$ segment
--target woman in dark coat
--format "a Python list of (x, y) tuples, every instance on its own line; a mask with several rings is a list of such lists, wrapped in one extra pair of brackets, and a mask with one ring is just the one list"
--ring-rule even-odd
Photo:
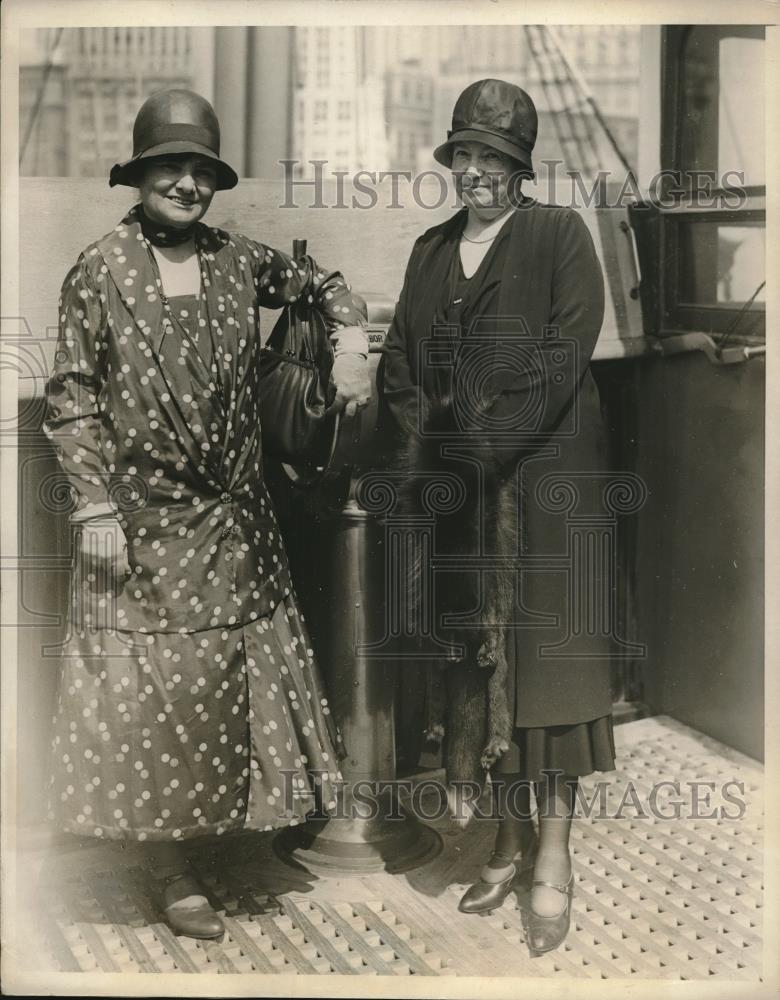
[[(408, 478), (456, 473), (467, 499), (436, 523), (436, 556), (499, 555), (506, 560), (537, 559), (519, 572), (484, 574), (483, 588), (467, 599), (462, 581), (474, 573), (438, 573), (437, 615), (472, 609), (484, 600), (479, 627), (450, 629), (447, 638), (462, 639), (465, 654), (446, 667), (445, 761), (450, 783), (472, 778), (478, 765), (490, 768), (501, 816), (494, 852), (459, 907), (466, 912), (487, 912), (501, 905), (520, 872), (533, 869), (532, 911), (527, 915), (529, 948), (536, 954), (558, 946), (568, 931), (573, 882), (568, 842), (578, 776), (615, 767), (607, 643), (594, 636), (584, 659), (561, 648), (569, 620), (586, 594), (567, 592), (567, 575), (560, 570), (569, 548), (560, 500), (576, 492), (581, 510), (599, 502), (599, 473), (605, 460), (598, 393), (588, 366), (600, 330), (604, 307), (602, 274), (587, 227), (573, 209), (541, 204), (520, 194), (521, 178), (533, 175), (531, 155), (538, 121), (531, 98), (515, 85), (487, 79), (469, 86), (457, 101), (448, 140), (433, 155), (452, 170), (465, 209), (417, 239), (385, 347), (382, 396), (405, 448)], [(539, 823), (537, 839), (530, 808), (530, 785), (536, 790)]]
[(256, 240), (207, 227), (200, 221), (217, 190), (235, 186), (237, 175), (219, 156), (219, 125), (208, 101), (188, 91), (167, 91), (149, 97), (135, 119), (133, 159), (112, 169), (110, 183), (139, 187), (141, 200), (113, 230), (86, 248), (64, 281), (60, 305), (60, 333), (48, 395), (46, 429), (74, 492), (81, 542), (72, 582), (72, 610), (54, 722), (54, 764), (51, 788), (52, 817), (71, 833), (147, 843), (150, 856), (168, 876), (164, 893), (165, 914), (175, 930), (198, 937), (218, 937), (225, 928), (187, 867), (179, 845), (188, 839), (250, 828), (268, 830), (301, 821), (318, 803), (325, 811), (335, 806), (341, 747), (298, 609), (277, 524), (264, 480), (259, 405), (260, 307), (279, 308), (303, 296), (322, 311), (337, 354), (334, 369), (338, 406), (358, 407), (367, 400), (366, 341), (359, 312), (340, 273), (322, 270), (310, 257), (294, 260)]

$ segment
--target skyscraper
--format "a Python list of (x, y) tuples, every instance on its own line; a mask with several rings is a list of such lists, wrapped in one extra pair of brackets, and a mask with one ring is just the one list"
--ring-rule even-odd
[(299, 161), (298, 174), (312, 171), (309, 161), (326, 160), (328, 171), (354, 171), (360, 169), (383, 169), (387, 162), (386, 141), (384, 123), (384, 83), (373, 62), (373, 50), (366, 43), (366, 29), (359, 26), (298, 27), (295, 32), (293, 82), (293, 158)]
[[(312, 175), (311, 160), (327, 161), (326, 171), (430, 169), (432, 150), (448, 129), (457, 94), (477, 78), (501, 77), (530, 91), (540, 112), (538, 158), (561, 156), (566, 123), (575, 115), (590, 128), (594, 120), (575, 85), (560, 83), (565, 75), (557, 48), (543, 27), (519, 25), (456, 25), (404, 26), (319, 25), (290, 27), (128, 27), (52, 29), (25, 31), (20, 80), (21, 173), (104, 177), (112, 164), (130, 154), (132, 122), (140, 104), (154, 90), (176, 86), (191, 87), (213, 101), (222, 125), (222, 153), (242, 176), (279, 177), (278, 159), (298, 160), (297, 175)], [(635, 26), (560, 26), (555, 30), (622, 146), (633, 156), (637, 144), (639, 29)]]
[(72, 176), (105, 176), (113, 164), (130, 153), (132, 126), (138, 107), (149, 94), (166, 87), (193, 87), (197, 71), (194, 56), (192, 28), (130, 27), (91, 27), (28, 32), (21, 72), (21, 173), (65, 173)]

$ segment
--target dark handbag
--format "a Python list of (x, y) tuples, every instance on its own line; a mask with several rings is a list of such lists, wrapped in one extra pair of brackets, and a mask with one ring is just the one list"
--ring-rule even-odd
[[(323, 315), (302, 297), (284, 309), (260, 355), (260, 422), (264, 453), (290, 465), (316, 465), (325, 460), (332, 441), (336, 416), (327, 412), (334, 393), (329, 381), (334, 357)], [(296, 259), (306, 254), (306, 240), (295, 240), (293, 246), (293, 255)]]

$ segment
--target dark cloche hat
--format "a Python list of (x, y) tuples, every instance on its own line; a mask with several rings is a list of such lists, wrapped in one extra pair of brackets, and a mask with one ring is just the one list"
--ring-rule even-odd
[(171, 154), (189, 153), (203, 156), (213, 161), (217, 171), (217, 190), (233, 188), (238, 183), (238, 176), (230, 166), (219, 158), (220, 140), (219, 122), (212, 106), (205, 98), (189, 90), (173, 89), (155, 93), (146, 100), (136, 116), (133, 131), (133, 154), (131, 159), (112, 167), (108, 184), (113, 187), (118, 184), (135, 185), (138, 162), (144, 159)]
[(452, 128), (447, 134), (447, 142), (434, 149), (434, 158), (444, 166), (451, 167), (454, 144), (460, 141), (476, 141), (484, 143), (514, 158), (532, 177), (534, 172), (531, 155), (537, 137), (538, 117), (534, 103), (528, 94), (516, 85), (496, 79), (484, 79), (469, 85), (460, 95), (453, 110)]

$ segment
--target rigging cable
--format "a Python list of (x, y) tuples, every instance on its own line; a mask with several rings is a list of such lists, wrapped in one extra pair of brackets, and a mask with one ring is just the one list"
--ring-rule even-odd
[(742, 306), (739, 312), (734, 318), (718, 342), (715, 353), (717, 357), (720, 357), (724, 348), (726, 342), (731, 335), (741, 322), (743, 317), (758, 295), (766, 285), (765, 279), (758, 286), (750, 298)]
[(604, 117), (596, 100), (587, 84), (568, 55), (564, 46), (554, 28), (550, 26), (545, 26), (544, 30), (555, 46), (568, 71), (570, 77), (580, 90), (592, 110), (608, 141), (623, 167), (632, 178), (636, 177), (635, 171)]
[[(578, 97), (577, 89), (579, 85), (574, 77), (571, 66), (563, 56), (555, 40), (546, 29), (540, 29), (541, 43), (552, 72), (551, 81), (557, 85), (561, 107), (559, 113), (563, 115), (569, 128), (571, 142), (576, 145), (580, 161), (579, 168), (590, 174), (596, 174), (602, 161), (594, 134), (590, 126), (589, 115), (583, 109), (583, 98), (585, 94), (582, 87), (579, 87), (582, 97)], [(552, 61), (556, 55), (559, 66), (555, 66)]]
[(60, 42), (64, 28), (59, 26), (53, 44), (49, 50), (35, 101), (27, 125), (24, 138), (20, 147), (19, 162), (21, 166), (32, 135), (35, 124), (41, 109), (48, 81), (54, 66), (54, 57)]

